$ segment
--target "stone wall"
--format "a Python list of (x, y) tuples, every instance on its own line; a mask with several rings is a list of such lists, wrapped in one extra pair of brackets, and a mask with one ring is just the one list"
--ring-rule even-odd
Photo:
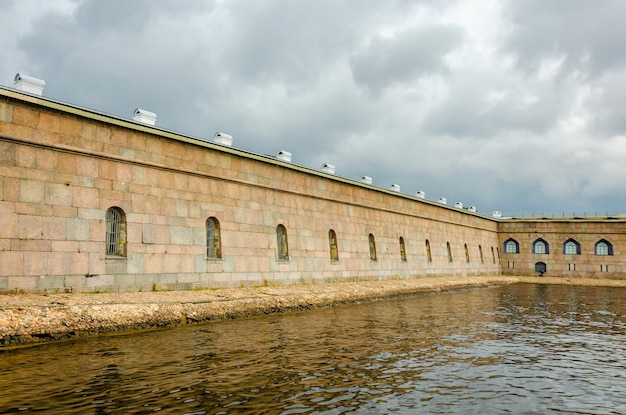
[[(357, 280), (411, 278), (426, 275), (454, 275), (499, 274), (502, 268), (497, 260), (498, 222), (490, 218), (265, 157), (39, 98), (0, 88), (0, 291), (128, 291)], [(125, 257), (106, 256), (106, 210), (115, 206), (125, 213)], [(220, 222), (221, 258), (207, 258), (206, 220), (211, 217)], [(288, 233), (289, 260), (279, 259), (276, 227), (282, 224)], [(337, 236), (338, 260), (330, 259), (329, 232), (332, 228)], [(369, 234), (374, 236), (377, 258), (371, 260)], [(406, 258), (401, 258), (400, 237), (404, 240)]]
[[(624, 278), (626, 265), (623, 261), (623, 254), (626, 243), (626, 220), (617, 218), (596, 219), (544, 219), (504, 220), (499, 223), (500, 248), (503, 273), (511, 275), (521, 275), (536, 274), (535, 267), (537, 263), (546, 263), (546, 275), (555, 276), (610, 278)], [(609, 255), (598, 255), (596, 251), (596, 243), (603, 241), (612, 246)], [(578, 244), (580, 253), (566, 254), (563, 245), (570, 240)], [(533, 253), (533, 242), (541, 240), (547, 244), (548, 253)], [(505, 244), (511, 238), (519, 244), (519, 253), (506, 253)]]

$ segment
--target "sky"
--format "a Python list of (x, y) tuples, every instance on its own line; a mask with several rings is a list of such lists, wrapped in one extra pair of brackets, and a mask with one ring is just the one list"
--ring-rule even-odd
[(274, 156), (279, 149), (293, 153), (292, 163), (318, 170), (323, 163), (334, 164), (338, 176), (357, 180), (367, 175), (382, 189), (396, 183), (405, 195), (424, 190), (427, 199), (476, 206), (479, 212), (539, 212), (626, 211), (626, 23), (626, 2), (621, 0), (384, 0), (0, 0), (0, 85), (12, 87), (16, 72), (46, 80), (45, 97), (130, 119), (136, 107), (157, 113), (157, 127), (211, 140), (217, 130), (234, 136), (233, 148)]

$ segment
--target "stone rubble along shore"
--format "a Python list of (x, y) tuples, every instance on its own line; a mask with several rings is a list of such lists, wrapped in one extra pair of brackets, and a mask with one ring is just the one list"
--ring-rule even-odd
[(571, 278), (493, 276), (473, 277), (434, 277), (396, 280), (329, 283), (189, 291), (116, 293), (28, 294), (0, 294), (0, 350), (17, 346), (98, 334), (181, 325), (200, 322), (248, 317), (280, 312), (311, 309), (349, 303), (423, 293), (508, 284), (520, 282), (550, 284), (591, 285), (626, 287), (626, 280), (610, 280)]

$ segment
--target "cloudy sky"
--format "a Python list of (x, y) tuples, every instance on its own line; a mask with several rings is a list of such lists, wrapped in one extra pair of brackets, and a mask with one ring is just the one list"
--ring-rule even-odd
[(445, 198), (476, 206), (480, 212), (626, 211), (626, 43), (626, 1), (552, 0), (471, 1), (391, 0), (0, 0), (0, 84), (11, 87), (17, 71), (46, 80), (44, 96), (127, 118), (137, 106), (158, 114), (157, 126), (210, 140), (217, 130), (233, 135), (235, 147), (261, 154), (275, 154), (277, 150), (290, 151), (296, 164), (318, 169), (324, 161), (336, 165), (336, 174), (353, 179), (371, 175), (376, 186), (400, 185), (404, 194), (424, 190), (428, 199)]

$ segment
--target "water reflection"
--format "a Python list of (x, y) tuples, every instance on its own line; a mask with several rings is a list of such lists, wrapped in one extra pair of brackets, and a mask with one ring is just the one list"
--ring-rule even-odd
[(626, 363), (626, 289), (520, 285), (391, 300), (276, 316), (201, 325), (116, 337), (105, 337), (0, 353), (0, 413), (127, 414), (137, 413), (206, 414), (263, 413), (273, 414), (470, 413), (620, 413), (626, 406), (626, 379), (623, 368)]

